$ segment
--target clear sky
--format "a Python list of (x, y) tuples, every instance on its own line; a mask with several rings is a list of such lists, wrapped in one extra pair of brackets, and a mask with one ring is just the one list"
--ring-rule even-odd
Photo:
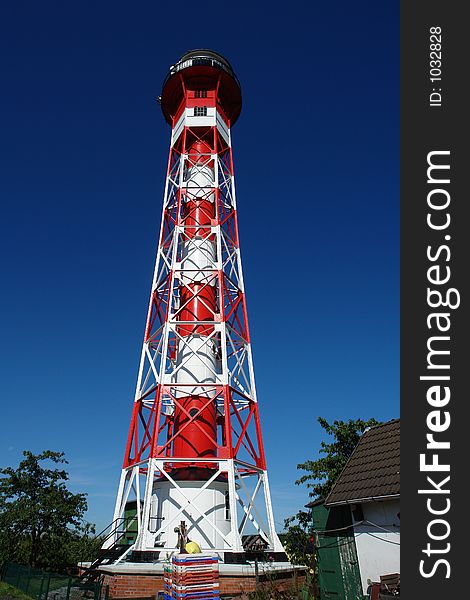
[(103, 528), (110, 521), (127, 436), (158, 235), (170, 132), (156, 101), (169, 66), (189, 49), (207, 46), (227, 56), (241, 81), (244, 105), (233, 135), (241, 244), (262, 424), (277, 524), (308, 501), (306, 489), (295, 485), (297, 463), (316, 458), (323, 432), (315, 419), (396, 418), (399, 412), (399, 37), (398, 2), (245, 2), (238, 3), (129, 1), (18, 1), (2, 4), (0, 19), (1, 89), (0, 99), (1, 289), (1, 393), (0, 466), (17, 464), (22, 450), (63, 450), (68, 458), (72, 490), (88, 492), (88, 519)]

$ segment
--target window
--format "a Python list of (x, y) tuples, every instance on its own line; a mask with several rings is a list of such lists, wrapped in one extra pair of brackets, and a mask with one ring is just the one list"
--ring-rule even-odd
[(195, 97), (198, 98), (207, 98), (207, 90), (196, 90), (195, 93)]
[(212, 66), (212, 60), (209, 58), (194, 58), (192, 61), (192, 65), (202, 65), (207, 66), (205, 65)]
[(206, 106), (202, 107), (197, 106), (195, 107), (194, 108), (194, 116), (207, 116), (207, 108)]
[(230, 520), (230, 507), (229, 496), (229, 492), (227, 489), (225, 492), (225, 520)]
[(361, 504), (353, 504), (351, 507), (352, 513), (355, 521), (358, 522), (364, 521), (364, 515), (363, 511), (362, 506)]

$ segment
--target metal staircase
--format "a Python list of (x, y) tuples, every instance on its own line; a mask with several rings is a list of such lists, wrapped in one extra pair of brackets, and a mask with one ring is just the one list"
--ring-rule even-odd
[[(79, 583), (92, 583), (97, 581), (100, 576), (99, 568), (104, 565), (109, 565), (115, 563), (125, 552), (129, 551), (132, 544), (127, 541), (125, 537), (129, 532), (129, 527), (136, 519), (135, 515), (134, 517), (125, 517), (117, 519), (111, 523), (95, 537), (102, 540), (102, 546), (95, 560), (88, 567), (81, 567), (81, 572), (78, 578)], [(108, 547), (104, 547), (109, 539), (114, 539), (113, 544)]]

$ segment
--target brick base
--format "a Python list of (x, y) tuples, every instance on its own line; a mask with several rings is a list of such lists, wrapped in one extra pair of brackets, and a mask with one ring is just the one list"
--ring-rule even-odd
[[(158, 592), (163, 591), (163, 574), (109, 574), (104, 573), (104, 585), (109, 587), (109, 599), (155, 600)], [(273, 587), (283, 591), (292, 588), (300, 589), (305, 584), (305, 571), (292, 569), (267, 574), (259, 573), (259, 585)], [(219, 573), (220, 594), (224, 596), (242, 596), (256, 589), (256, 576), (247, 574), (233, 575), (226, 575)]]

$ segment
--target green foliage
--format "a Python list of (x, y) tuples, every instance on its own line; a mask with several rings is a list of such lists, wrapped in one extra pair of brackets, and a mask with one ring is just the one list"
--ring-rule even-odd
[[(318, 417), (318, 422), (328, 435), (333, 436), (333, 441), (329, 443), (322, 441), (320, 445), (320, 453), (325, 455), (316, 460), (309, 460), (296, 466), (307, 472), (296, 481), (297, 485), (305, 484), (310, 489), (309, 496), (312, 500), (326, 498), (349, 458), (363, 433), (369, 427), (379, 424), (379, 422), (372, 418), (367, 421), (361, 419), (345, 421), (335, 420), (331, 425), (324, 418)], [(290, 560), (295, 564), (303, 564), (310, 567), (311, 572), (315, 572), (315, 558), (309, 513), (301, 509), (293, 516), (285, 520), (285, 532), (283, 536), (283, 543)]]
[[(267, 554), (267, 560), (259, 562), (259, 567), (260, 581), (257, 583), (256, 590), (247, 593), (248, 600), (297, 600), (299, 595), (295, 579), (286, 589), (281, 589), (278, 581), (276, 577), (276, 572), (272, 567)], [(246, 598), (245, 596), (241, 596), (242, 600)]]
[(311, 571), (315, 570), (316, 563), (312, 540), (312, 536), (309, 530), (308, 513), (304, 511), (299, 511), (296, 515), (285, 520), (285, 533), (281, 534), (280, 538), (290, 562), (294, 564), (307, 566)]
[(87, 523), (84, 526), (77, 529), (65, 529), (62, 535), (48, 536), (44, 538), (44, 542), (41, 554), (41, 567), (61, 573), (69, 572), (73, 572), (78, 563), (88, 561), (92, 562), (97, 556), (103, 540), (94, 536), (94, 528)]
[(314, 499), (321, 498), (326, 498), (349, 458), (363, 433), (368, 428), (380, 423), (373, 418), (366, 421), (361, 419), (345, 421), (335, 420), (331, 426), (324, 418), (318, 417), (318, 422), (328, 435), (334, 438), (332, 443), (320, 442), (320, 453), (327, 455), (316, 460), (309, 460), (296, 466), (308, 472), (296, 481), (297, 486), (304, 483), (311, 489), (309, 496)]
[(87, 505), (85, 494), (74, 494), (67, 489), (68, 472), (54, 465), (67, 464), (63, 453), (48, 450), (36, 455), (28, 451), (23, 452), (24, 458), (16, 469), (9, 467), (0, 469), (0, 536), (0, 563), (10, 561), (53, 569), (59, 569), (85, 559), (84, 555), (89, 554), (95, 543), (90, 535), (94, 533), (92, 525), (84, 523), (83, 518)]
[(297, 600), (298, 596), (297, 592), (294, 588), (281, 591), (275, 584), (272, 583), (268, 584), (262, 584), (254, 591), (248, 593), (248, 600)]
[(25, 594), (16, 588), (10, 585), (0, 581), (0, 598), (3, 600), (31, 600), (31, 597)]

